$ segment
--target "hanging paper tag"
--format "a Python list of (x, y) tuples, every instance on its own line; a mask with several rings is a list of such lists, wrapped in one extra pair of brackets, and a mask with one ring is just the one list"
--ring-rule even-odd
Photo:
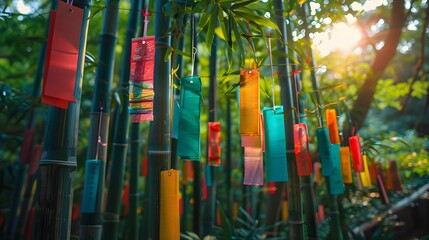
[(314, 168), (313, 166), (314, 172), (314, 181), (315, 183), (320, 184), (321, 182), (321, 166), (320, 162), (314, 162)]
[(32, 146), (34, 134), (34, 130), (33, 128), (29, 128), (25, 130), (23, 138), (23, 141), (21, 145), (20, 158), (21, 163), (28, 163), (30, 159), (30, 153), (32, 149)]
[(178, 139), (179, 126), (180, 112), (180, 108), (179, 101), (174, 100), (173, 105), (173, 115), (172, 132), (172, 138), (177, 139)]
[(294, 124), (294, 145), (295, 153), (297, 164), (298, 176), (310, 176), (310, 175), (313, 171), (312, 167), (312, 163), (309, 146), (309, 143), (307, 127), (305, 123), (300, 123), (298, 124)]
[(266, 149), (265, 153), (266, 173), (266, 177), (268, 182), (284, 182), (288, 181), (288, 172), (287, 168), (286, 147), (285, 132), (284, 119), (284, 115), (283, 106), (275, 106), (275, 113), (272, 108), (264, 108), (263, 111), (264, 121), (266, 126), (265, 129), (265, 135)]
[(220, 141), (220, 122), (209, 122), (208, 125), (208, 156), (209, 164), (212, 166), (219, 166), (220, 164), (220, 156), (221, 152)]
[(200, 108), (201, 100), (201, 79), (197, 76), (181, 78), (180, 106), (181, 110), (179, 122), (179, 127), (177, 149), (177, 155), (183, 158), (181, 159), (195, 160), (199, 161), (200, 157), (200, 116), (201, 106)]
[(370, 179), (372, 184), (377, 184), (376, 168), (376, 164), (374, 158), (369, 158), (369, 164), (368, 168), (369, 168)]
[(350, 154), (349, 148), (348, 146), (344, 146), (340, 148), (340, 152), (341, 162), (342, 172), (343, 182), (349, 184), (350, 184), (353, 182), (352, 177)]
[(342, 177), (341, 165), (340, 152), (340, 144), (331, 144), (331, 149), (330, 154), (331, 152), (332, 171), (330, 175), (329, 176), (329, 186), (330, 194), (332, 195), (336, 195), (343, 194), (344, 192), (344, 187)]
[(329, 132), (330, 140), (332, 144), (340, 144), (341, 142), (339, 136), (339, 132), (338, 128), (336, 110), (334, 109), (326, 109), (326, 121)]
[(383, 172), (382, 164), (378, 162), (374, 164), (377, 166), (375, 166), (377, 179), (377, 184), (379, 188), (380, 193), (380, 197), (383, 204), (390, 204), (390, 202), (389, 198), (387, 194), (387, 190), (385, 182), (385, 178)]
[(259, 78), (259, 70), (255, 68), (251, 68), (247, 69), (240, 69), (240, 99), (239, 103), (240, 111), (240, 127), (239, 131), (241, 135), (245, 135), (249, 136), (254, 135), (259, 135), (260, 128), (259, 124), (260, 118), (260, 101)]
[(330, 150), (331, 149), (330, 144), (331, 146), (329, 135), (328, 128), (324, 127), (322, 128), (318, 128), (316, 131), (317, 143), (321, 162), (322, 174), (324, 176), (328, 176), (331, 174), (332, 170), (332, 163), (330, 157), (331, 157)]
[(123, 210), (122, 214), (124, 215), (128, 215), (129, 209), (129, 197), (130, 185), (127, 183), (124, 187), (123, 191), (122, 200)]
[(130, 64), (129, 99), (129, 110), (131, 121), (134, 122), (153, 121), (153, 108), (154, 90), (153, 90), (155, 45), (154, 35), (149, 37), (137, 38), (132, 38), (132, 44)]
[(99, 178), (102, 162), (101, 160), (93, 159), (86, 161), (85, 170), (84, 185), (81, 209), (81, 213), (94, 213), (95, 211), (97, 196)]
[(288, 222), (288, 202), (287, 200), (283, 200), (282, 203), (282, 221), (286, 222), (287, 220)]
[(180, 222), (179, 199), (179, 175), (177, 171), (178, 170), (170, 169), (171, 170), (161, 171), (160, 176), (160, 205), (159, 209), (160, 215), (160, 224), (159, 235), (161, 240), (180, 239)]
[(362, 158), (361, 149), (359, 139), (359, 135), (357, 135), (355, 136), (349, 137), (349, 144), (353, 162), (354, 170), (356, 172), (360, 172), (364, 171), (364, 166)]
[(245, 161), (244, 166), (245, 170), (244, 175), (244, 180), (243, 184), (246, 185), (263, 185), (263, 166), (262, 153), (261, 148), (245, 147), (247, 148), (244, 148)]
[(366, 155), (362, 155), (362, 159), (364, 166), (364, 171), (362, 172), (360, 172), (361, 182), (362, 180), (362, 186), (365, 187), (370, 187), (372, 186), (369, 171), (367, 157)]
[(398, 192), (402, 191), (401, 181), (398, 166), (397, 168), (397, 164), (395, 160), (390, 160), (389, 163), (389, 170), (392, 178), (393, 190), (397, 191)]
[(321, 221), (325, 220), (325, 210), (323, 205), (321, 204), (319, 204), (318, 207), (318, 218), (319, 222), (323, 222)]
[(148, 173), (148, 157), (146, 156), (145, 155), (142, 159), (142, 165), (141, 163), (142, 169), (141, 173), (142, 175), (142, 176), (146, 177)]
[(83, 16), (83, 9), (71, 5), (59, 0), (57, 11), (51, 11), (50, 27), (46, 57), (44, 78), (41, 99), (43, 103), (67, 110), (69, 102), (76, 102), (74, 94), (77, 73), (81, 31)]

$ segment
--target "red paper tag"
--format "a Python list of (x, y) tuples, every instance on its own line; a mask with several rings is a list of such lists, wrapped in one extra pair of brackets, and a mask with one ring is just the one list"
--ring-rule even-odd
[(57, 12), (52, 11), (46, 59), (42, 95), (42, 102), (46, 104), (65, 109), (68, 109), (68, 102), (76, 102), (75, 95), (74, 97), (77, 70), (82, 22), (83, 20), (83, 9), (73, 6), (59, 0)]
[(355, 136), (349, 137), (349, 143), (350, 149), (352, 156), (353, 164), (355, 173), (356, 172), (363, 172), (364, 170), (364, 166), (361, 153), (361, 149), (359, 139), (359, 135), (357, 135)]
[(219, 166), (220, 164), (220, 156), (221, 152), (220, 143), (220, 123), (218, 122), (209, 122), (208, 125), (208, 138), (209, 144), (208, 149), (209, 165), (215, 166)]
[(307, 128), (305, 123), (300, 123), (298, 124), (294, 124), (294, 140), (295, 154), (297, 163), (298, 173), (299, 176), (308, 176), (312, 173), (313, 169), (312, 168), (312, 162), (310, 153), (309, 148), (309, 144), (308, 133)]

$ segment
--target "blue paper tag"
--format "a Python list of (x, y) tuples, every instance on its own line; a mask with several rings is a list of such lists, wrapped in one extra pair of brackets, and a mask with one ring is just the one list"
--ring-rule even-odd
[(344, 187), (342, 177), (341, 161), (340, 156), (340, 144), (331, 144), (331, 152), (330, 150), (331, 157), (332, 169), (331, 173), (329, 177), (329, 188), (330, 194), (335, 195), (343, 194), (344, 192)]
[(330, 151), (331, 149), (331, 145), (330, 141), (328, 128), (324, 127), (322, 128), (318, 128), (316, 131), (317, 143), (322, 169), (322, 175), (325, 176), (330, 176), (332, 171), (332, 163)]
[(102, 160), (97, 160), (93, 159), (95, 160), (88, 160), (86, 161), (85, 172), (84, 185), (82, 202), (81, 211), (83, 213), (94, 213), (95, 211), (96, 201), (98, 188), (99, 176), (100, 171), (102, 162), (100, 161)]
[(272, 108), (264, 108), (263, 112), (265, 128), (265, 153), (266, 177), (268, 182), (284, 182), (288, 181), (287, 161), (286, 154), (286, 143), (284, 121), (284, 117), (283, 106), (276, 106), (274, 112)]

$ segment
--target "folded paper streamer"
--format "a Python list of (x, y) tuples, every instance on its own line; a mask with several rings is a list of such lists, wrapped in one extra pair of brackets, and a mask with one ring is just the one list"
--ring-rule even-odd
[(91, 159), (86, 161), (85, 168), (84, 187), (83, 192), (81, 209), (81, 213), (94, 213), (96, 205), (97, 197), (98, 186), (100, 170), (101, 170), (102, 161), (97, 159)]
[(243, 184), (246, 185), (263, 185), (263, 166), (262, 153), (261, 148), (247, 147), (244, 148), (245, 162), (244, 180)]
[(324, 127), (316, 129), (317, 144), (320, 157), (322, 171), (322, 175), (324, 176), (328, 176), (331, 174), (332, 170), (331, 154), (330, 153), (331, 148), (330, 145), (331, 145), (330, 141), (328, 128)]
[(275, 111), (271, 108), (264, 107), (263, 111), (263, 115), (265, 124), (265, 134), (266, 150), (264, 154), (266, 167), (266, 177), (268, 182), (284, 182), (288, 181), (288, 172), (287, 168), (286, 147), (285, 130), (284, 121), (284, 113), (283, 106), (275, 106)]
[(398, 166), (397, 168), (397, 164), (395, 160), (389, 160), (389, 170), (391, 175), (393, 187), (394, 192), (395, 191), (402, 191), (401, 181)]
[(83, 9), (73, 6), (62, 1), (58, 1), (58, 7), (56, 11), (51, 11), (50, 25), (48, 39), (44, 75), (41, 99), (42, 103), (67, 110), (69, 102), (76, 102), (74, 94), (77, 74), (79, 49), (80, 43), (81, 29), (83, 18)]
[(343, 182), (347, 184), (351, 184), (353, 182), (352, 175), (351, 166), (350, 151), (348, 146), (344, 146), (340, 148), (340, 152), (341, 162), (342, 172)]
[(132, 38), (132, 45), (130, 63), (129, 99), (129, 112), (132, 123), (133, 122), (153, 121), (153, 106), (154, 92), (153, 88), (154, 70), (155, 42), (153, 35), (148, 37), (136, 38)]
[(309, 176), (313, 172), (311, 156), (309, 146), (309, 139), (308, 134), (307, 127), (305, 123), (301, 123), (297, 124), (294, 124), (294, 145), (295, 153), (297, 164), (298, 176)]
[(357, 135), (355, 136), (349, 137), (349, 144), (353, 162), (354, 170), (356, 172), (360, 172), (364, 171), (364, 166), (362, 158), (361, 148), (359, 139), (359, 135)]
[(180, 105), (180, 113), (178, 137), (177, 148), (177, 155), (183, 159), (192, 160), (200, 160), (200, 116), (201, 106), (200, 108), (201, 100), (201, 80), (199, 76), (193, 76), (189, 77), (181, 78)]
[(329, 190), (331, 195), (336, 195), (343, 194), (344, 192), (344, 187), (342, 177), (341, 165), (340, 152), (340, 144), (331, 144), (331, 148), (330, 155), (331, 153), (332, 170), (331, 174), (329, 176)]
[(179, 175), (178, 170), (170, 169), (165, 171), (161, 171), (160, 176), (160, 205), (159, 209), (160, 213), (160, 222), (159, 235), (161, 240), (180, 239), (180, 221), (179, 198)]
[(208, 154), (208, 158), (209, 165), (214, 166), (219, 166), (220, 164), (220, 156), (221, 152), (220, 141), (220, 122), (209, 122), (208, 125)]
[(288, 202), (287, 200), (283, 200), (282, 203), (282, 221), (288, 221)]
[(339, 129), (338, 131), (337, 117), (336, 110), (334, 109), (326, 109), (326, 121), (329, 132), (330, 140), (332, 144), (340, 144)]
[(239, 103), (240, 113), (240, 125), (239, 132), (242, 136), (246, 136), (259, 135), (260, 133), (259, 120), (260, 122), (260, 101), (259, 78), (259, 70), (256, 68), (249, 68), (245, 69), (240, 69), (240, 99)]
[(361, 182), (362, 182), (362, 186), (367, 188), (372, 186), (369, 170), (368, 165), (368, 159), (366, 155), (362, 155), (362, 159), (364, 166), (364, 171), (362, 172), (360, 172)]
[(387, 192), (386, 184), (384, 179), (385, 179), (383, 172), (382, 164), (378, 162), (376, 164), (375, 162), (375, 167), (377, 179), (377, 183), (380, 193), (380, 197), (383, 204), (390, 204), (390, 202)]

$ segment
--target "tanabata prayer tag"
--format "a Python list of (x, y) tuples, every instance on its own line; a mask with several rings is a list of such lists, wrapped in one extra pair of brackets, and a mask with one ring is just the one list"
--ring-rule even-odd
[(220, 164), (220, 156), (221, 152), (220, 141), (220, 122), (209, 122), (208, 125), (208, 145), (209, 143), (208, 150), (209, 165), (214, 166), (219, 166)]
[(71, 5), (62, 1), (58, 1), (58, 7), (56, 11), (51, 11), (51, 16), (47, 47), (45, 67), (41, 101), (46, 104), (67, 110), (69, 102), (76, 102), (75, 95), (75, 86), (77, 74), (81, 31), (83, 16), (83, 9)]
[(322, 175), (324, 176), (328, 176), (331, 174), (332, 170), (331, 154), (330, 153), (331, 149), (330, 145), (331, 145), (330, 141), (328, 128), (324, 127), (316, 129), (317, 144), (320, 157), (322, 171)]
[(330, 150), (332, 165), (332, 171), (329, 177), (329, 188), (330, 194), (335, 195), (343, 194), (344, 192), (344, 187), (342, 177), (341, 165), (340, 154), (340, 144), (331, 144), (331, 152)]
[(351, 163), (349, 147), (348, 146), (344, 146), (340, 148), (341, 165), (342, 169), (343, 182), (349, 184), (350, 184), (353, 182), (352, 178)]
[(136, 38), (132, 38), (132, 44), (130, 64), (129, 98), (129, 112), (132, 123), (133, 122), (153, 121), (153, 109), (154, 89), (153, 91), (154, 69), (155, 41), (153, 35), (148, 37)]
[(283, 106), (275, 106), (275, 112), (273, 108), (264, 108), (263, 113), (265, 125), (265, 135), (266, 149), (265, 153), (266, 173), (266, 177), (268, 182), (284, 182), (288, 181), (287, 161), (286, 156), (286, 143), (285, 134), (284, 117), (284, 113)]
[(364, 171), (360, 172), (361, 182), (362, 180), (362, 186), (367, 188), (372, 186), (371, 181), (368, 165), (368, 160), (366, 155), (362, 155), (362, 159), (364, 166)]
[(307, 128), (305, 123), (301, 123), (297, 124), (294, 124), (294, 145), (295, 153), (297, 164), (298, 175), (301, 176), (310, 176), (310, 175), (313, 171), (312, 167), (312, 163), (309, 146), (309, 141)]
[(180, 204), (179, 195), (179, 175), (178, 170), (170, 169), (165, 171), (161, 171), (160, 176), (160, 204), (159, 209), (160, 213), (160, 222), (159, 235), (161, 240), (180, 239), (180, 217), (179, 202)]
[(256, 135), (260, 134), (259, 122), (260, 118), (260, 101), (259, 78), (259, 70), (256, 68), (250, 68), (246, 69), (240, 69), (240, 100), (239, 104), (240, 108), (240, 127), (239, 132), (242, 136), (247, 135), (247, 136)]
[(97, 159), (86, 160), (85, 171), (85, 175), (84, 179), (85, 181), (84, 185), (82, 201), (81, 210), (82, 213), (94, 213), (96, 207), (98, 186), (100, 170), (102, 169), (102, 161)]
[(364, 171), (364, 166), (362, 158), (361, 148), (360, 146), (359, 135), (357, 135), (355, 136), (349, 137), (349, 144), (353, 162), (354, 170), (356, 172), (360, 172)]
[(178, 138), (177, 149), (177, 155), (186, 160), (193, 160), (200, 161), (200, 132), (201, 90), (201, 79), (197, 76), (193, 76), (189, 77), (181, 78), (180, 105), (180, 113)]
[(330, 140), (332, 144), (339, 144), (341, 143), (340, 140), (338, 128), (336, 110), (334, 109), (326, 109), (326, 120), (329, 131)]

